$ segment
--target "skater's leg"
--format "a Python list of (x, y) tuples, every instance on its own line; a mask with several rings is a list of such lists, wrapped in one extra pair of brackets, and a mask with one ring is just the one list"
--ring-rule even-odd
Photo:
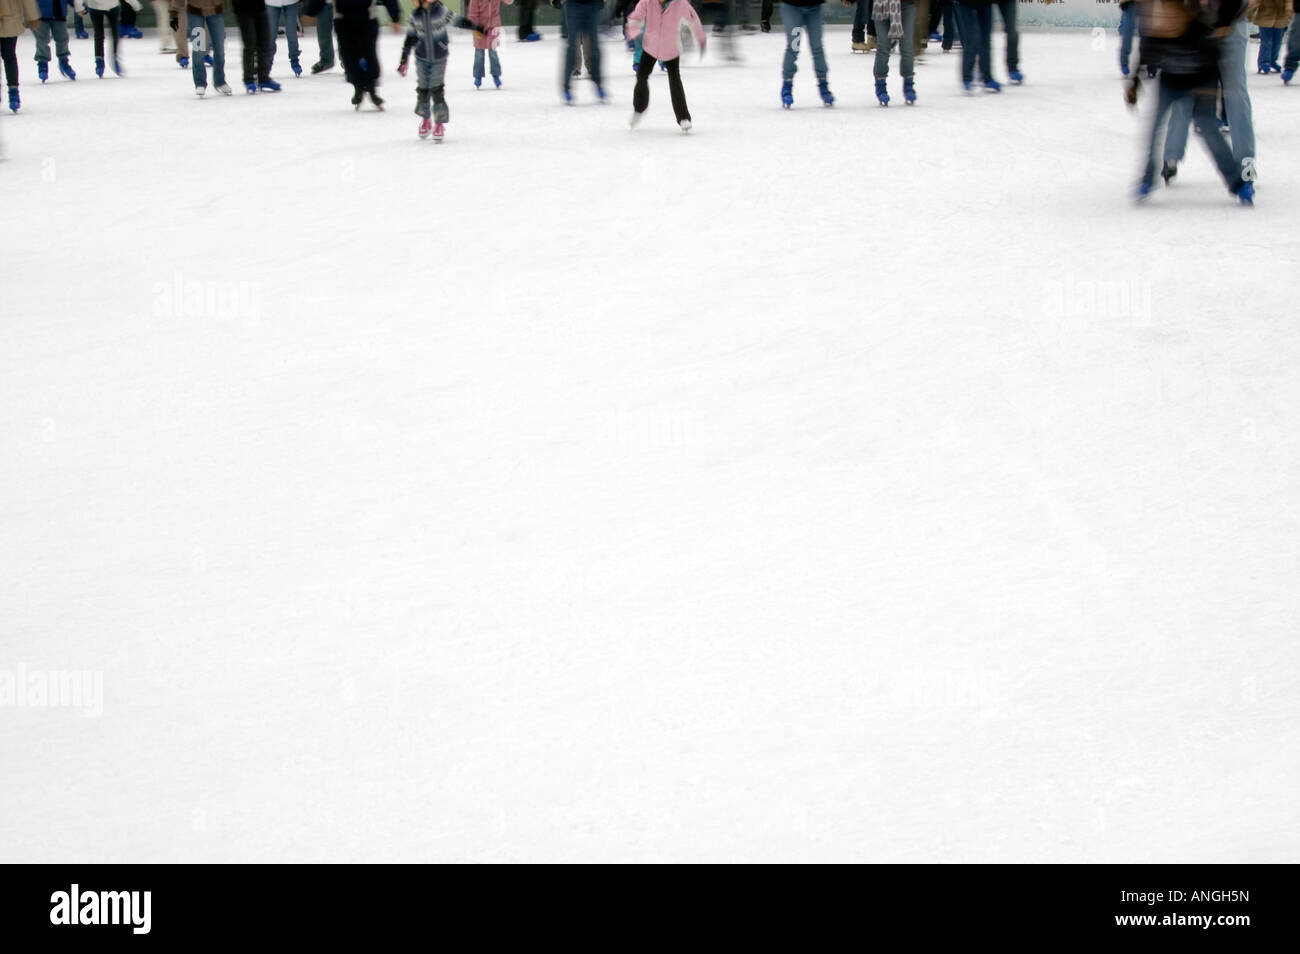
[(485, 75), (485, 68), (484, 64), (485, 56), (485, 50), (476, 48), (474, 52), (472, 71), (473, 78), (477, 81), (481, 81)]
[(225, 52), (224, 48), (225, 34), (225, 26), (224, 13), (205, 17), (208, 30), (208, 39), (209, 47), (213, 61), (213, 81), (215, 86), (221, 86), (226, 84), (225, 69)]
[(269, 53), (269, 24), (266, 18), (253, 14), (251, 18), (255, 36), (250, 40), (254, 48), (255, 53), (254, 64), (258, 82), (269, 81), (271, 67)]
[[(926, 28), (929, 18), (930, 0), (915, 0), (914, 4), (903, 4), (907, 6), (912, 6), (914, 13), (919, 14), (913, 19), (914, 24), (911, 35), (913, 39), (913, 49), (926, 49), (929, 34)], [(902, 44), (900, 39), (900, 51)]]
[(119, 23), (119, 9), (115, 8), (107, 12), (107, 19), (109, 27), (112, 55), (113, 61), (116, 63), (118, 59), (120, 34)]
[(587, 33), (589, 44), (590, 58), (588, 64), (588, 72), (598, 88), (603, 86), (601, 53), (599, 35), (599, 21), (603, 6), (599, 1), (586, 4), (589, 9), (587, 20)]
[(918, 13), (915, 5), (905, 3), (900, 6), (903, 25), (903, 35), (900, 41), (900, 75), (905, 78), (913, 76), (914, 72), (915, 46), (915, 32), (918, 20)]
[(577, 32), (570, 24), (573, 4), (566, 2), (561, 6), (561, 18), (564, 29), (566, 44), (563, 65), (563, 89), (567, 92), (570, 88), (573, 71), (577, 62), (578, 52), (577, 45), (578, 41)]
[(257, 82), (258, 77), (255, 71), (255, 52), (258, 36), (254, 23), (257, 19), (264, 19), (253, 12), (244, 12), (236, 11), (237, 24), (240, 34), (242, 50), (242, 80), (245, 86)]
[(433, 100), (435, 122), (449, 123), (449, 110), (444, 95), (444, 83), (447, 60), (433, 60), (430, 76), (431, 91)]
[(298, 24), (300, 3), (296, 1), (282, 8), (281, 16), (285, 26), (287, 45), (291, 63), (297, 64), (300, 57), (300, 46), (298, 34)]
[(1017, 9), (1019, 0), (996, 0), (1004, 25), (1006, 36), (1006, 64), (1008, 72), (1018, 71), (1019, 52), (1019, 35), (1017, 23)]
[(17, 42), (17, 37), (2, 37), (0, 41), (0, 60), (2, 60), (7, 86), (12, 87), (19, 87), (19, 74), (16, 50)]
[(1286, 45), (1285, 59), (1283, 64), (1284, 69), (1294, 71), (1300, 68), (1300, 14), (1296, 14), (1292, 18)]
[(279, 25), (283, 8), (268, 4), (265, 8), (265, 17), (268, 22), (267, 61), (268, 69), (272, 68), (277, 51)]
[(318, 61), (323, 69), (331, 68), (335, 62), (335, 55), (332, 30), (334, 17), (333, 2), (326, 3), (317, 17), (316, 32), (319, 52)]
[(1163, 162), (1168, 165), (1175, 166), (1184, 159), (1193, 112), (1193, 103), (1189, 96), (1178, 100), (1170, 109), (1163, 150)]
[(1142, 179), (1143, 184), (1149, 187), (1153, 185), (1157, 174), (1160, 138), (1167, 116), (1178, 100), (1190, 96), (1190, 91), (1175, 89), (1163, 81), (1159, 83), (1155, 113), (1152, 118), (1147, 155), (1147, 160)]
[(1229, 190), (1235, 194), (1242, 184), (1241, 170), (1233, 157), (1233, 150), (1219, 131), (1217, 121), (1217, 91), (1213, 86), (1193, 91), (1191, 95), (1194, 101), (1194, 118), (1197, 132), (1208, 148)]
[(791, 81), (797, 71), (797, 56), (802, 44), (804, 32), (803, 25), (803, 13), (806, 8), (799, 7), (783, 2), (781, 6), (781, 17), (786, 39), (785, 50), (783, 60), (783, 80)]
[(856, 0), (854, 7), (854, 17), (851, 32), (851, 43), (865, 43), (867, 4), (866, 0)]
[[(48, 62), (51, 57), (50, 52), (51, 22), (42, 20), (36, 23), (31, 29), (35, 40), (35, 51), (34, 58), (37, 63)], [(66, 56), (66, 51), (60, 54)]]
[(994, 79), (991, 63), (991, 41), (992, 7), (987, 6), (976, 9), (976, 17), (978, 24), (979, 37), (977, 63), (985, 82)]
[(365, 77), (365, 87), (367, 91), (373, 94), (376, 90), (381, 73), (377, 46), (379, 23), (377, 19), (370, 19), (365, 34), (365, 58), (366, 62)]
[(960, 77), (963, 83), (972, 83), (978, 52), (978, 21), (976, 9), (962, 2), (956, 2), (954, 11), (962, 44), (961, 55)]
[(1244, 16), (1236, 22), (1219, 47), (1219, 68), (1224, 98), (1225, 114), (1229, 123), (1232, 150), (1239, 169), (1247, 158), (1253, 170), (1256, 147), (1252, 105), (1248, 86), (1245, 66), (1248, 41), (1248, 27)]
[(670, 60), (665, 61), (668, 77), (670, 96), (676, 120), (679, 124), (685, 121), (689, 121), (690, 117), (680, 73), (680, 55)]
[(815, 74), (819, 83), (826, 81), (828, 76), (828, 67), (823, 46), (823, 9), (821, 5), (805, 8), (804, 26), (806, 35), (810, 44)]
[(54, 39), (56, 56), (60, 59), (67, 59), (70, 55), (69, 36), (66, 21), (55, 21), (48, 24)]
[(883, 18), (877, 21), (876, 27), (877, 45), (875, 52), (873, 73), (876, 80), (886, 79), (888, 73), (888, 66), (891, 44), (888, 40), (889, 32), (888, 5), (883, 5), (878, 9)]
[(633, 104), (634, 112), (639, 114), (644, 112), (648, 105), (649, 98), (648, 79), (654, 68), (656, 61), (649, 53), (643, 51), (637, 69), (633, 97)]
[(489, 48), (488, 52), (490, 73), (494, 77), (499, 78), (501, 75), (501, 68), (498, 50)]
[(190, 40), (190, 63), (193, 82), (196, 87), (207, 87), (207, 70), (204, 61), (204, 54), (207, 48), (207, 42), (205, 34), (205, 23), (202, 15), (186, 10), (185, 14), (187, 34)]
[(92, 23), (94, 56), (98, 59), (104, 58), (104, 30), (105, 12), (95, 9), (89, 9), (89, 13)]

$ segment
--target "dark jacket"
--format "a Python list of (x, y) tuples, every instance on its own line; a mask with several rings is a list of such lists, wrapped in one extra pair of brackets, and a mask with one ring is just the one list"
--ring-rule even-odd
[(1185, 89), (1216, 85), (1219, 81), (1218, 62), (1222, 31), (1243, 13), (1244, 0), (1183, 0), (1179, 3), (1162, 0), (1144, 0), (1140, 7), (1140, 62), (1142, 66), (1159, 68), (1163, 82), (1176, 88)]
[[(334, 19), (354, 22), (369, 19), (377, 19), (378, 13), (375, 0), (334, 0)], [(397, 0), (377, 0), (385, 7), (393, 23), (402, 23), (401, 9)], [(302, 10), (303, 15), (316, 16), (324, 9), (326, 0), (306, 0)]]
[(401, 58), (402, 63), (407, 62), (410, 53), (413, 49), (417, 59), (428, 61), (444, 60), (447, 56), (449, 49), (447, 29), (456, 18), (454, 13), (437, 0), (422, 8), (413, 7), (408, 22)]

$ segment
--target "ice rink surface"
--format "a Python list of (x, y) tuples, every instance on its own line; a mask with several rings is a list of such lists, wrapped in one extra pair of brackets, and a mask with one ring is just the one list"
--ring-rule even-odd
[[(400, 38), (383, 34), (386, 112), (353, 112), (339, 71), (294, 81), (280, 49), (281, 94), (249, 96), (194, 98), (190, 77), (146, 40), (125, 41), (127, 77), (94, 79), (88, 41), (73, 41), (78, 82), (37, 83), (30, 34), (19, 42), (24, 110), (1, 120), (0, 200), (6, 227), (0, 342), (0, 681), (9, 673), (10, 705), (0, 709), (0, 853), (6, 861), (460, 860), (1299, 861), (1300, 573), (1296, 271), (1300, 255), (1300, 90), (1251, 75), (1261, 177), (1254, 211), (1236, 205), (1194, 139), (1180, 177), (1139, 210), (1130, 203), (1152, 86), (1137, 118), (1122, 106), (1113, 33), (1025, 34), (1025, 87), (968, 98), (957, 87), (957, 55), (930, 54), (916, 72), (920, 104), (885, 108), (873, 104), (870, 57), (850, 56), (846, 27), (826, 36), (836, 107), (822, 108), (805, 51), (790, 113), (779, 108), (781, 37), (745, 37), (739, 66), (710, 54), (682, 70), (696, 130), (677, 132), (659, 73), (644, 124), (630, 132), (631, 56), (606, 41), (608, 107), (580, 80), (576, 108), (558, 103), (557, 40), (503, 44), (504, 90), (473, 90), (469, 34), (453, 35), (445, 143), (417, 140), (413, 80), (395, 75)], [(100, 708), (22, 704), (14, 692), (20, 672), (101, 674)]]

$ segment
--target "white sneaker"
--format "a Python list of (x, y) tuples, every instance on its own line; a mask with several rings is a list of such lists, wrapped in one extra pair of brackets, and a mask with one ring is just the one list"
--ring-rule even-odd
[(223, 95), (228, 96), (232, 96), (232, 88), (227, 84), (223, 83), (215, 87), (217, 91)]
[(692, 127), (692, 122), (688, 119), (684, 119), (678, 124), (683, 133), (689, 132)]
[(207, 90), (207, 86), (196, 86), (195, 89), (196, 95), (200, 98), (204, 96)]

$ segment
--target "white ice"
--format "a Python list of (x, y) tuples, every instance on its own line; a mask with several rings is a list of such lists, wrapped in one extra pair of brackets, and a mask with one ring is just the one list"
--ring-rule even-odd
[[(789, 113), (779, 107), (781, 37), (745, 37), (741, 66), (710, 54), (682, 71), (696, 129), (678, 133), (659, 74), (644, 124), (630, 132), (630, 57), (613, 41), (603, 47), (612, 105), (558, 102), (557, 38), (503, 45), (504, 90), (474, 90), (468, 35), (454, 37), (447, 88), (452, 120), (444, 144), (417, 140), (413, 80), (395, 75), (399, 38), (383, 35), (386, 112), (352, 111), (339, 71), (294, 81), (280, 52), (281, 95), (244, 96), (231, 37), (233, 98), (194, 98), (190, 77), (148, 39), (126, 42), (126, 78), (94, 78), (88, 41), (73, 41), (78, 82), (36, 82), (30, 36), (21, 39), (23, 111), (0, 122), (5, 232), (0, 357), (0, 646), (1, 853), (6, 861), (450, 860), (1299, 861), (1300, 454), (1296, 272), (1300, 251), (1300, 90), (1252, 75), (1260, 174), (1256, 209), (1235, 204), (1195, 138), (1179, 179), (1139, 210), (1130, 203), (1151, 96), (1135, 117), (1121, 103), (1114, 35), (1027, 33), (1023, 87), (970, 98), (958, 90), (956, 54), (931, 53), (918, 68), (919, 105), (885, 108), (871, 98), (871, 58), (851, 56), (846, 27), (827, 32), (834, 109), (820, 106), (805, 51)], [(102, 673), (102, 712), (20, 703), (13, 679), (25, 673)]]

